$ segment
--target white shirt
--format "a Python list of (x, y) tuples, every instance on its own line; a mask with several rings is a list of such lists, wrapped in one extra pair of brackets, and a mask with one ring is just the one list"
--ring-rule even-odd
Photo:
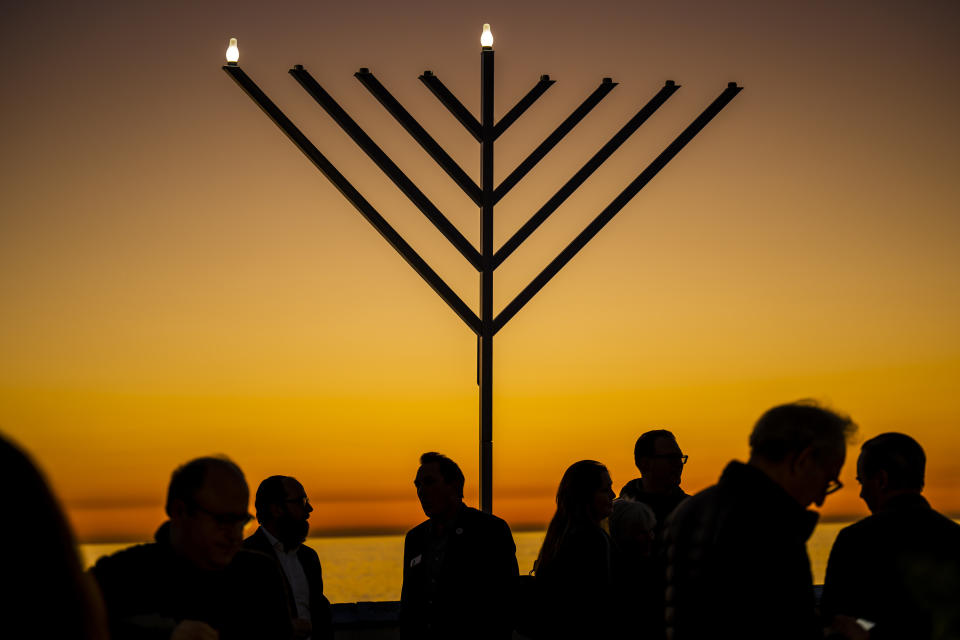
[(309, 586), (305, 572), (297, 556), (296, 549), (286, 551), (284, 545), (265, 528), (261, 527), (267, 539), (270, 543), (279, 561), (282, 570), (289, 584), (295, 600), (297, 611), (297, 617), (307, 620), (311, 620), (310, 609), (310, 593)]

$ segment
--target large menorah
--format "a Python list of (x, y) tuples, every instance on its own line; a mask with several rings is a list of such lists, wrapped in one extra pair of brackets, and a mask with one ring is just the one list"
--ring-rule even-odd
[(492, 434), (493, 338), (635, 195), (743, 89), (733, 82), (580, 232), (513, 300), (494, 316), (493, 301), (494, 272), (550, 215), (608, 159), (680, 86), (670, 80), (495, 252), (493, 244), (494, 206), (588, 114), (617, 85), (608, 77), (554, 130), (498, 186), (494, 186), (494, 142), (555, 82), (546, 75), (497, 122), (494, 118), (494, 54), (489, 26), (485, 24), (481, 40), (481, 98), (479, 121), (430, 70), (418, 77), (482, 147), (479, 186), (365, 67), (354, 75), (481, 210), (481, 238), (479, 251), (379, 147), (300, 64), (288, 71), (300, 84), (480, 274), (480, 315), (467, 305), (244, 72), (237, 64), (238, 53), (234, 39), (227, 53), (228, 64), (222, 67), (384, 238), (478, 336), (478, 381), (480, 393), (480, 509), (492, 513)]

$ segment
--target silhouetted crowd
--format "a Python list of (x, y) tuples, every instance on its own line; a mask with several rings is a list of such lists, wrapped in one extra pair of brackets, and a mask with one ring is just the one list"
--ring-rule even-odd
[[(807, 508), (843, 487), (838, 478), (856, 425), (847, 417), (806, 400), (772, 408), (760, 417), (749, 436), (750, 459), (728, 463), (716, 484), (690, 497), (679, 487), (687, 459), (673, 433), (659, 428), (640, 435), (633, 456), (641, 476), (626, 483), (615, 500), (611, 475), (602, 463), (585, 459), (571, 464), (560, 480), (554, 513), (531, 574), (520, 576), (512, 533), (504, 520), (463, 503), (464, 475), (454, 460), (435, 452), (422, 454), (414, 483), (426, 520), (407, 533), (404, 545), (399, 637), (433, 639), (546, 639), (631, 638), (638, 640), (738, 639), (859, 639), (960, 640), (960, 525), (933, 510), (923, 496), (925, 453), (913, 437), (889, 432), (864, 442), (856, 464), (861, 496), (872, 515), (840, 531), (830, 554), (821, 598), (816, 597), (806, 545), (819, 515)], [(244, 540), (250, 495), (242, 469), (225, 457), (198, 457), (173, 471), (165, 504), (167, 517), (152, 541), (101, 558), (89, 572), (83, 572), (72, 533), (43, 476), (24, 453), (0, 437), (0, 469), (6, 491), (4, 619), (9, 637), (98, 640), (332, 640), (335, 634), (318, 554), (305, 544), (312, 507), (302, 484), (290, 476), (274, 475), (261, 481), (254, 498), (257, 531)]]

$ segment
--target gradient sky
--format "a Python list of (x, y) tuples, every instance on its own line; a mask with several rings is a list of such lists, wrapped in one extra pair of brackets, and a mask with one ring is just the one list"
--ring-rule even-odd
[[(423, 519), (411, 485), (420, 452), (438, 449), (462, 463), (469, 503), (477, 503), (477, 424), (474, 336), (221, 70), (228, 37), (239, 38), (242, 66), (474, 309), (477, 275), (285, 72), (302, 63), (472, 241), (479, 242), (479, 212), (351, 75), (366, 65), (470, 173), (479, 177), (479, 147), (416, 79), (430, 68), (472, 109), (479, 101), (479, 32), (491, 22), (497, 54), (496, 113), (499, 117), (546, 72), (558, 81), (497, 144), (498, 182), (608, 75), (621, 84), (497, 208), (496, 237), (501, 244), (669, 78), (684, 86), (497, 273), (496, 305), (501, 308), (732, 80), (746, 89), (498, 334), (495, 344), (494, 509), (516, 527), (546, 522), (562, 470), (580, 458), (606, 462), (618, 487), (633, 476), (632, 447), (637, 434), (653, 426), (673, 429), (690, 458), (683, 487), (692, 492), (713, 483), (729, 458), (746, 458), (749, 427), (767, 407), (799, 398), (815, 397), (853, 416), (862, 439), (891, 429), (912, 433), (928, 450), (928, 497), (941, 510), (960, 513), (960, 179), (960, 4), (954, 1), (516, 2), (167, 2), (0, 2), (0, 76), (3, 88), (0, 187), (0, 429), (29, 449), (48, 473), (82, 540), (146, 538), (162, 519), (162, 496), (172, 467), (200, 454), (227, 453), (245, 469), (252, 484), (275, 472), (300, 477), (316, 506), (314, 532), (404, 528)], [(862, 515), (851, 463), (840, 477), (849, 487), (829, 498), (824, 516)]]

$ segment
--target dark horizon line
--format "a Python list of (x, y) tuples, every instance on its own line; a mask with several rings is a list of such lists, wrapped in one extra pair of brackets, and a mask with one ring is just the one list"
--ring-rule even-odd
[[(414, 525), (408, 526), (376, 527), (323, 527), (311, 530), (307, 538), (367, 537), (403, 535)], [(152, 535), (146, 537), (129, 534), (124, 534), (81, 537), (77, 537), (78, 544), (135, 544), (152, 542)], [(512, 532), (546, 531), (547, 522), (543, 523), (522, 523), (510, 526)]]
[[(369, 537), (403, 535), (410, 528), (402, 526), (392, 527), (324, 527), (311, 531), (309, 538)], [(120, 534), (113, 536), (107, 535), (78, 538), (78, 544), (135, 544), (153, 541), (151, 536), (144, 537)], [(866, 517), (864, 514), (833, 514), (821, 516), (818, 523), (852, 523)], [(510, 525), (512, 532), (537, 532), (546, 530), (548, 522), (524, 522)], [(954, 520), (960, 521), (960, 511), (954, 512), (944, 512), (943, 515)]]

